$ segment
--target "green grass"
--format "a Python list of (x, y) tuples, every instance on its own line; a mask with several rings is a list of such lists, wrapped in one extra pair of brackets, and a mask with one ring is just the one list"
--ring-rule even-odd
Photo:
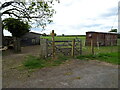
[[(23, 66), (28, 69), (34, 69), (46, 67), (57, 66), (64, 63), (68, 60), (70, 60), (70, 57), (62, 56), (64, 55), (60, 55), (58, 56), (53, 60), (52, 58), (44, 59), (40, 59), (39, 57), (33, 56), (27, 56), (25, 61), (23, 62)], [(118, 61), (118, 53), (116, 52), (112, 52), (114, 53), (101, 53), (93, 55), (89, 54), (90, 55), (81, 55), (76, 57), (77, 59), (84, 60), (98, 60), (103, 61), (114, 64), (120, 64), (120, 61)]]
[[(100, 46), (102, 47), (97, 48), (99, 47), (94, 47), (94, 53), (96, 54), (101, 53), (105, 53), (118, 52), (118, 46)], [(87, 55), (91, 54), (91, 46), (84, 46), (82, 47), (83, 55)]]
[(41, 68), (45, 66), (45, 62), (47, 61), (41, 59), (41, 61), (38, 57), (32, 56), (27, 56), (25, 61), (23, 63), (24, 66), (30, 69), (39, 68)]
[(63, 55), (59, 55), (52, 63), (52, 66), (56, 66), (62, 64), (70, 58), (71, 57), (67, 57)]
[[(78, 37), (72, 36), (66, 36), (68, 37), (64, 36), (55, 36), (55, 41), (72, 41), (72, 40), (77, 38), (78, 39), (82, 40), (83, 43), (82, 43), (84, 47), (85, 38), (87, 37), (83, 36), (76, 36)], [(52, 41), (52, 37), (50, 36), (42, 36), (39, 38), (48, 39), (48, 41)], [(69, 45), (65, 46), (61, 46), (61, 48), (71, 48), (71, 46)], [(55, 45), (61, 45), (65, 42), (56, 42)], [(71, 44), (72, 44), (72, 42), (68, 42)], [(49, 48), (51, 48), (50, 46)], [(67, 45), (67, 42), (66, 43)]]
[(118, 59), (118, 53), (117, 52), (113, 52), (111, 53), (101, 53), (93, 55), (81, 55), (76, 57), (77, 59), (84, 60), (98, 60), (103, 61), (114, 64), (120, 64), (120, 61)]
[(68, 60), (69, 57), (67, 57), (60, 55), (53, 60), (51, 59), (53, 58), (43, 59), (38, 58), (40, 57), (33, 56), (29, 55), (31, 56), (27, 56), (26, 59), (23, 63), (23, 65), (25, 68), (32, 69), (40, 68), (53, 66), (57, 66), (64, 63), (67, 59)]
[[(55, 41), (70, 40), (76, 39), (76, 38), (75, 36), (71, 37), (61, 36), (55, 36)], [(40, 38), (48, 39), (50, 42), (52, 39), (52, 37), (50, 36), (41, 36)], [(81, 36), (76, 37), (78, 38), (79, 39), (85, 40), (85, 37)]]

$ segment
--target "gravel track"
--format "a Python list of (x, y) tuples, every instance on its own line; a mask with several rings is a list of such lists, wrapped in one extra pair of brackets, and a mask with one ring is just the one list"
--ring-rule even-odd
[[(22, 48), (24, 50), (22, 50), (23, 52), (19, 54), (10, 53), (9, 55), (7, 52), (7, 54), (3, 56), (3, 88), (118, 88), (118, 67), (117, 65), (113, 65), (108, 63), (102, 62), (95, 60), (83, 61), (85, 60), (80, 60), (74, 59), (76, 60), (70, 60), (66, 62), (64, 63), (66, 64), (61, 64), (60, 66), (48, 67), (36, 70), (34, 72), (30, 73), (29, 74), (27, 70), (19, 70), (13, 67), (19, 66), (26, 56), (27, 55), (39, 55), (39, 46), (31, 46)], [(4, 53), (6, 53), (5, 51)]]

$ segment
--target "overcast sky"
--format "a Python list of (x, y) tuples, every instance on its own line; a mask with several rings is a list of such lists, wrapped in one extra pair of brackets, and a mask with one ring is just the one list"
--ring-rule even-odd
[[(53, 19), (54, 22), (50, 24), (46, 27), (46, 30), (41, 32), (41, 28), (32, 28), (31, 31), (41, 33), (45, 33), (49, 34), (54, 29), (57, 34), (58, 35), (64, 34), (67, 35), (85, 35), (85, 32), (89, 31), (93, 31), (106, 32), (110, 31), (110, 30), (113, 25), (113, 28), (118, 28), (118, 18), (117, 14), (118, 8), (118, 1), (120, 0), (60, 0), (60, 3), (55, 5), (54, 7), (57, 12), (54, 16)], [(5, 31), (4, 35), (10, 35), (9, 33)]]

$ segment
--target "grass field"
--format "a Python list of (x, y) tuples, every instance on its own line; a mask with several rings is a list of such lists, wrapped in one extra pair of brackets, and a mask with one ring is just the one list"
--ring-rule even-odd
[[(71, 37), (61, 36), (55, 36), (55, 41), (60, 41), (65, 40), (63, 41), (68, 40), (72, 40), (77, 38), (83, 40), (85, 40), (85, 37), (84, 36), (80, 36), (76, 37), (75, 36)], [(39, 38), (44, 38), (49, 40), (50, 42), (52, 39), (52, 37), (50, 36), (43, 36)]]

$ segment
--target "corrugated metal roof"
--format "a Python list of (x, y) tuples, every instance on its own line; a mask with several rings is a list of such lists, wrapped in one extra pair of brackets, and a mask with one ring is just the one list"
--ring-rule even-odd
[(31, 33), (39, 35), (43, 35), (42, 34), (34, 32), (28, 32)]

